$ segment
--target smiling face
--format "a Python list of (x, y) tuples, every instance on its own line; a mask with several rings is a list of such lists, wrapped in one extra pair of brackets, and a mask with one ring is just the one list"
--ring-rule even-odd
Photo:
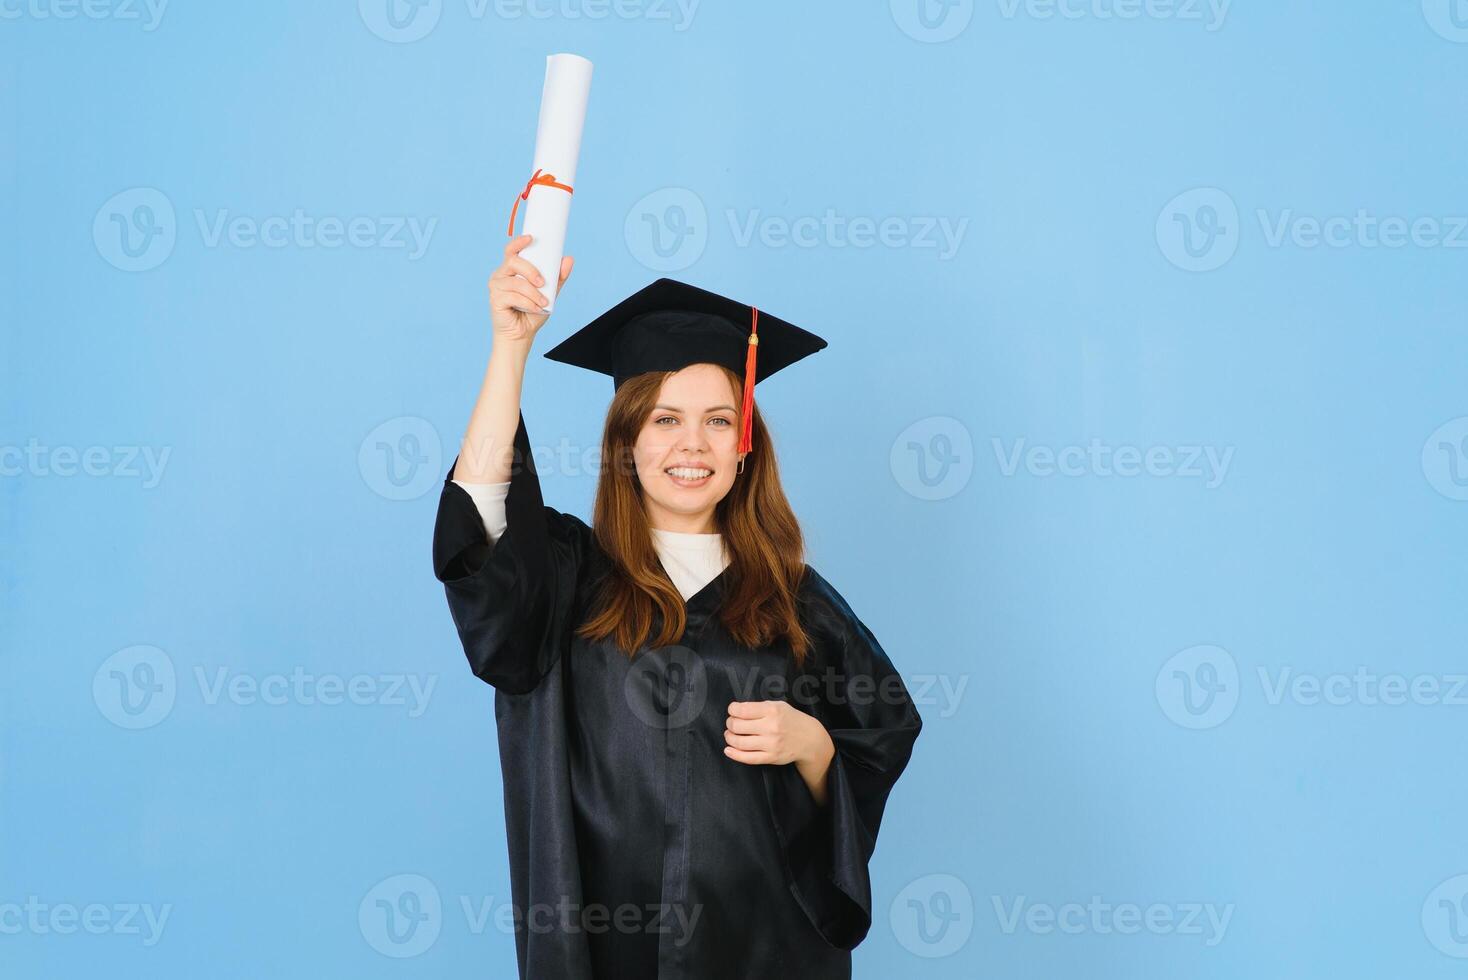
[(715, 533), (714, 510), (733, 485), (738, 457), (739, 428), (738, 395), (724, 370), (713, 364), (695, 364), (676, 372), (664, 381), (655, 404), (639, 431), (633, 454), (651, 527), (678, 532)]

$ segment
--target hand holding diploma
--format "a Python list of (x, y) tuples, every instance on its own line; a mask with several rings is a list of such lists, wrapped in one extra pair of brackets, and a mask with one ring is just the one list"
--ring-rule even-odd
[[(545, 309), (551, 304), (545, 289), (546, 281), (542, 273), (520, 253), (532, 243), (532, 236), (527, 234), (516, 237), (504, 249), (504, 261), (491, 275), (488, 285), (494, 342), (498, 344), (502, 340), (529, 343), (550, 314), (525, 311)], [(561, 258), (558, 281), (552, 293), (558, 293), (570, 275), (574, 261), (572, 256)]]
[[(588, 60), (572, 54), (558, 54), (548, 57), (532, 169), (528, 181), (513, 203), (508, 234), (513, 237), (515, 217), (522, 202), (525, 206), (524, 232), (533, 239), (522, 257), (547, 281), (556, 279), (563, 255), (593, 65)], [(544, 293), (545, 304), (533, 308), (518, 307), (527, 313), (551, 313), (559, 285)]]

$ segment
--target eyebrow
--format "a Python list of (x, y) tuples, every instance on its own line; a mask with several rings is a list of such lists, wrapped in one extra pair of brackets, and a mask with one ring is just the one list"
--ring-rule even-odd
[[(724, 404), (722, 405), (713, 406), (706, 410), (706, 413), (720, 410), (737, 411), (732, 405)], [(664, 410), (682, 414), (684, 410), (674, 407), (660, 404), (654, 406), (654, 410)]]

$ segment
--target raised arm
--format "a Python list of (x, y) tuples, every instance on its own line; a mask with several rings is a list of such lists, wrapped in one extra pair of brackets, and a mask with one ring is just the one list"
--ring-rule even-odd
[[(546, 299), (533, 282), (539, 274), (517, 254), (531, 239), (524, 235), (507, 246), (505, 263), (490, 277), (490, 295), (494, 334), (492, 354), (461, 452), (443, 486), (434, 530), (433, 557), (435, 576), (444, 584), (449, 607), (473, 673), (505, 693), (518, 694), (532, 691), (565, 651), (575, 624), (576, 595), (592, 532), (582, 520), (544, 505), (520, 406), (524, 370), (534, 335), (548, 316), (517, 311), (515, 305), (539, 309)], [(503, 490), (503, 514), (481, 514), (474, 501), (481, 494), (497, 497)], [(570, 272), (571, 258), (565, 258), (560, 272), (562, 285)]]
[[(513, 442), (518, 423), (525, 370), (536, 333), (548, 318), (548, 314), (530, 314), (514, 308), (543, 309), (548, 298), (539, 289), (546, 283), (533, 265), (518, 254), (532, 241), (532, 236), (522, 235), (506, 244), (503, 263), (492, 273), (488, 284), (493, 338), (491, 354), (452, 477), (466, 483), (504, 483), (510, 479)], [(564, 285), (574, 264), (571, 256), (563, 258), (558, 287)]]

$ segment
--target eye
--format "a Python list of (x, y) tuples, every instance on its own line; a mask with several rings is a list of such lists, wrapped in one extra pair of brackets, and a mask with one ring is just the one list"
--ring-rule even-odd
[(715, 417), (710, 419), (711, 422), (717, 422), (721, 423), (726, 427), (733, 424), (729, 420), (723, 417)]
[(657, 425), (665, 421), (672, 421), (676, 422), (678, 420), (674, 417), (670, 416), (664, 416), (659, 418), (654, 421), (654, 425)]

